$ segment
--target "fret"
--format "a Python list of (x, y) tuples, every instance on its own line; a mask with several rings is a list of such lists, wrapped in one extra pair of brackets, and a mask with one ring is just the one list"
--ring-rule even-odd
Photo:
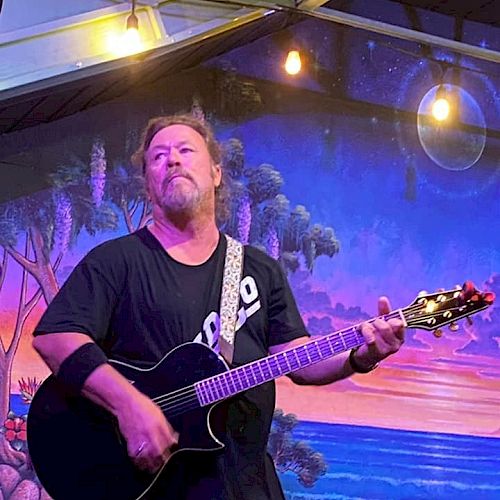
[(358, 344), (356, 340), (356, 334), (354, 331), (345, 335), (344, 337), (346, 341), (346, 345), (348, 349), (350, 349), (354, 347)]
[(301, 358), (303, 361), (303, 366), (307, 366), (311, 363), (311, 359), (309, 353), (309, 349), (307, 345), (303, 345), (302, 348)]
[(257, 366), (255, 364), (251, 364), (250, 366), (250, 370), (253, 377), (254, 381), (253, 385), (259, 385), (261, 381), (259, 380), (258, 375), (258, 371), (256, 370)]
[[(313, 346), (316, 350), (316, 354), (320, 360), (321, 358), (322, 360), (322, 355), (318, 343), (319, 345), (319, 341), (316, 341), (312, 343), (311, 348), (313, 348)], [(314, 355), (314, 352), (311, 352), (312, 355)], [(316, 361), (314, 358), (312, 359), (315, 361)]]
[(292, 369), (289, 363), (288, 356), (287, 357), (286, 353), (283, 353), (283, 357), (286, 363), (286, 364), (288, 371), (292, 371)]
[(261, 367), (262, 363), (260, 362), (258, 362), (257, 365), (259, 369), (260, 373), (262, 377), (262, 381), (266, 381), (266, 377), (264, 373), (263, 372), (262, 365)]
[(195, 384), (195, 388), (198, 399), (201, 405), (201, 406), (205, 406), (208, 402), (204, 388), (204, 382), (202, 381), (200, 382)]
[(293, 352), (296, 358), (297, 362), (299, 368), (303, 366), (302, 365), (300, 359), (298, 355), (298, 349), (295, 349)]
[(347, 350), (347, 347), (345, 339), (343, 335), (341, 334), (340, 333), (340, 338), (342, 342), (344, 350)]
[(246, 388), (250, 387), (250, 381), (248, 377), (248, 375), (246, 371), (246, 367), (245, 366), (242, 368), (242, 372), (245, 377), (246, 381), (246, 385), (245, 386)]
[(294, 354), (296, 357), (296, 351), (295, 349), (288, 353), (288, 357), (292, 371), (294, 371), (300, 368), (300, 361), (298, 364), (297, 361), (293, 357)]
[(236, 391), (232, 388), (231, 387), (232, 378), (230, 374), (230, 372), (224, 372), (224, 381), (226, 385), (226, 396), (228, 396), (232, 394), (235, 394)]
[(333, 355), (343, 351), (343, 349), (338, 336), (335, 336), (335, 338), (331, 340), (331, 341), (328, 346), (330, 350), (329, 355)]
[(236, 371), (239, 379), (240, 381), (241, 390), (244, 390), (246, 386), (245, 385), (243, 378), (243, 370), (240, 368), (239, 367)]
[(222, 399), (223, 395), (223, 391), (220, 379), (217, 375), (213, 380), (215, 387), (216, 391), (217, 399)]
[(305, 346), (305, 350), (307, 358), (310, 364), (311, 362), (312, 364), (312, 360), (309, 353), (309, 349), (308, 347), (310, 346)]
[(230, 371), (232, 380), (235, 387), (235, 394), (243, 390), (243, 388), (238, 376), (237, 370), (232, 370), (234, 371)]
[(283, 375), (284, 373), (288, 373), (290, 371), (290, 367), (289, 367), (287, 358), (285, 353), (279, 353), (278, 356), (279, 361)]
[(267, 369), (267, 374), (266, 372), (265, 377), (268, 381), (269, 380), (273, 378), (273, 376), (272, 370), (269, 364), (269, 360), (262, 360), (265, 361), (261, 364), (263, 364), (263, 369)]
[(207, 381), (206, 382), (206, 390), (210, 400), (212, 402), (216, 400), (215, 394), (212, 387), (210, 380), (209, 380)]
[(254, 371), (253, 370), (253, 366), (251, 365), (247, 365), (247, 367), (249, 374), (251, 378), (250, 386), (252, 387), (256, 385), (257, 383), (257, 382)]
[(339, 340), (337, 336), (335, 339), (330, 342), (329, 347), (331, 350), (332, 354), (336, 353), (341, 352), (341, 347), (339, 344)]
[[(270, 360), (270, 366), (272, 370), (274, 378), (275, 377), (277, 377), (279, 375), (281, 375), (281, 370), (276, 356), (273, 356)], [(274, 361), (274, 367), (271, 365)]]
[(223, 397), (227, 397), (229, 394), (229, 386), (228, 388), (226, 373), (225, 373), (220, 376), (220, 382), (221, 386), (222, 394)]
[(214, 400), (210, 385), (209, 383), (205, 382), (204, 381), (203, 387), (203, 391), (206, 398), (206, 402), (209, 403), (213, 401)]
[(246, 390), (252, 386), (252, 381), (249, 374), (247, 365), (246, 364), (243, 368), (243, 372), (244, 372), (247, 383), (245, 387)]
[(321, 355), (323, 359), (324, 358), (330, 356), (334, 351), (332, 348), (329, 340), (324, 341), (322, 344), (326, 350), (325, 352), (321, 351)]

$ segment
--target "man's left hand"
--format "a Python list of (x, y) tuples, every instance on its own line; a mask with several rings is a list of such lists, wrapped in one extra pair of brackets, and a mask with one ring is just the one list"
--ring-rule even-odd
[(391, 309), (390, 303), (387, 297), (380, 297), (378, 301), (378, 310), (380, 317), (369, 323), (363, 323), (361, 327), (361, 332), (366, 341), (355, 353), (355, 358), (356, 364), (363, 368), (368, 369), (389, 356), (397, 352), (404, 342), (405, 328), (403, 321), (399, 318), (383, 319), (383, 316), (389, 313)]

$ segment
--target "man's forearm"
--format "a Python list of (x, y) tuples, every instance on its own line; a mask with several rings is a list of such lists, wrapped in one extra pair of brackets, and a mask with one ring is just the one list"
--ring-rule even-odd
[(351, 367), (348, 358), (348, 353), (341, 353), (341, 354), (309, 366), (309, 367), (297, 371), (290, 375), (291, 379), (296, 383), (300, 385), (325, 385), (347, 377), (353, 374), (354, 372)]
[[(300, 385), (325, 385), (348, 377), (356, 373), (349, 360), (349, 351), (334, 356), (303, 369), (297, 371), (290, 375), (291, 379), (296, 383)], [(367, 369), (374, 365), (374, 361), (370, 357), (365, 345), (354, 354), (355, 360), (358, 368)]]
[(109, 364), (104, 364), (95, 369), (87, 379), (82, 390), (82, 394), (97, 404), (103, 407), (117, 417), (133, 411), (134, 403), (138, 397), (146, 397), (113, 367)]
[[(141, 393), (111, 365), (106, 363), (99, 366), (87, 377), (82, 389), (82, 394), (94, 402), (117, 416), (130, 410), (134, 401)], [(69, 332), (67, 333), (52, 333), (36, 337), (32, 344), (56, 376), (63, 362), (80, 347), (93, 341), (89, 336), (78, 333)]]

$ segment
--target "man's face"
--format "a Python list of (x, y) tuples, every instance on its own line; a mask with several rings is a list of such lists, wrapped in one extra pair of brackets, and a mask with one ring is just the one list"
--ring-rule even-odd
[(207, 202), (213, 203), (215, 187), (219, 187), (221, 180), (221, 170), (219, 165), (215, 165), (211, 158), (204, 138), (196, 131), (187, 125), (175, 124), (162, 129), (154, 136), (146, 153), (146, 184), (152, 203), (160, 208), (166, 213), (192, 213)]

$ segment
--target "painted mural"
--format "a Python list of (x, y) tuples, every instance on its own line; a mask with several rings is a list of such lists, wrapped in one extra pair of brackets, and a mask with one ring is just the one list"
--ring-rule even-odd
[[(139, 229), (150, 221), (141, 175), (128, 160), (147, 118), (157, 114), (188, 110), (212, 122), (224, 147), (224, 170), (232, 189), (230, 216), (221, 228), (241, 241), (261, 247), (284, 266), (309, 332), (320, 336), (374, 317), (378, 295), (389, 295), (394, 308), (408, 306), (421, 290), (434, 291), (471, 280), (482, 290), (500, 293), (499, 116), (498, 71), (463, 58), (460, 63), (471, 68), (447, 86), (459, 104), (462, 127), (437, 126), (428, 120), (427, 103), (435, 98), (439, 87), (436, 73), (458, 62), (448, 54), (435, 53), (430, 61), (415, 49), (416, 58), (387, 45), (387, 40), (308, 21), (293, 28), (296, 37), (311, 48), (311, 70), (291, 81), (273, 62), (283, 46), (276, 35), (232, 51), (192, 71), (138, 91), (137, 94), (42, 127), (36, 133), (25, 131), (5, 137), (3, 160), (33, 162), (44, 180), (26, 178), (31, 193), (0, 204), (0, 498), (48, 498), (33, 474), (26, 446), (26, 416), (31, 398), (48, 371), (31, 348), (31, 333), (38, 318), (81, 257), (99, 242)], [(285, 378), (278, 381), (278, 402), (269, 446), (289, 500), (371, 498), (500, 498), (500, 369), (497, 363), (500, 345), (500, 307), (497, 303), (455, 331), (445, 329), (440, 339), (421, 330), (409, 330), (404, 349), (373, 372), (323, 387), (297, 387)], [(328, 49), (341, 42), (350, 49), (349, 57)]]

